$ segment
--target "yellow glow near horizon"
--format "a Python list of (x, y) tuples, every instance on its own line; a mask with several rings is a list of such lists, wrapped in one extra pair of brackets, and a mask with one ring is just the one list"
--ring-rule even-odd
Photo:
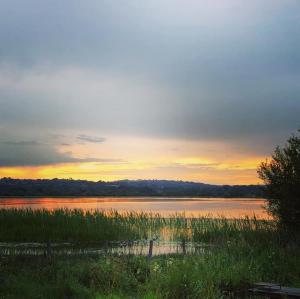
[(229, 165), (220, 166), (204, 168), (199, 168), (192, 166), (178, 166), (175, 164), (161, 165), (138, 162), (118, 165), (114, 164), (84, 163), (61, 164), (32, 167), (20, 167), (0, 168), (0, 177), (24, 178), (41, 179), (63, 178), (84, 179), (98, 181), (100, 180), (109, 181), (124, 179), (161, 179), (184, 180), (194, 181), (217, 184), (255, 184), (259, 183), (255, 169), (245, 169), (233, 168), (228, 168)]
[[(65, 178), (82, 179), (97, 181), (101, 180), (108, 181), (124, 179), (164, 179), (193, 181), (216, 184), (256, 184), (260, 182), (257, 176), (256, 170), (261, 161), (264, 161), (264, 157), (250, 155), (238, 152), (234, 152), (228, 144), (189, 141), (171, 140), (165, 140), (133, 138), (119, 138), (115, 139), (111, 138), (109, 141), (102, 144), (76, 144), (68, 146), (67, 150), (72, 153), (72, 156), (78, 158), (95, 157), (100, 162), (83, 162), (35, 166), (0, 167), (0, 177), (26, 178), (39, 179)], [(62, 146), (57, 150), (63, 153), (66, 149)], [(223, 151), (216, 151), (221, 147)]]

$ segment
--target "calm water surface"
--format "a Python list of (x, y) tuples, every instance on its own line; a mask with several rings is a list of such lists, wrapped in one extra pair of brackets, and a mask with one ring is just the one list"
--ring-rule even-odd
[(110, 197), (92, 198), (88, 197), (86, 198), (4, 198), (0, 199), (0, 208), (20, 208), (43, 209), (51, 210), (60, 208), (81, 209), (85, 211), (92, 210), (116, 210), (120, 212), (126, 212), (130, 211), (159, 213), (164, 216), (168, 216), (177, 213), (185, 213), (186, 216), (210, 216), (219, 217), (236, 218), (255, 215), (259, 219), (270, 219), (263, 207), (265, 204), (265, 199), (242, 198), (244, 199), (220, 198), (174, 198), (137, 197), (125, 198)]

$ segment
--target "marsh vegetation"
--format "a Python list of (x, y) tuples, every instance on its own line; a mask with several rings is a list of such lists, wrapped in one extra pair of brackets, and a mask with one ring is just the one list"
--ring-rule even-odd
[(279, 229), (274, 221), (251, 218), (236, 219), (212, 218), (206, 217), (188, 218), (183, 214), (178, 214), (171, 217), (163, 217), (158, 214), (141, 213), (93, 212), (83, 212), (79, 210), (56, 210), (52, 211), (40, 210), (13, 210), (0, 210), (0, 242), (7, 242), (71, 242), (84, 246), (96, 240), (101, 245), (109, 241), (148, 240), (154, 237), (160, 240), (168, 240), (181, 243), (183, 240), (192, 244), (207, 244), (209, 249), (198, 252), (182, 254), (166, 254), (153, 256), (150, 262), (145, 256), (140, 255), (105, 252), (99, 255), (89, 256), (51, 255), (53, 256), (9, 255), (1, 256), (0, 296), (8, 298), (36, 298), (247, 298), (247, 288), (253, 283), (259, 281), (267, 281), (296, 286), (300, 286), (300, 243), (296, 234), (292, 239)]

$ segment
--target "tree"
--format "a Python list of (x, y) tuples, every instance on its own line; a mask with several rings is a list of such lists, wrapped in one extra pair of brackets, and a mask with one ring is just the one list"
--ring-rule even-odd
[(279, 222), (282, 228), (290, 230), (299, 230), (300, 226), (300, 136), (294, 135), (288, 139), (284, 147), (277, 147), (274, 152), (270, 161), (262, 162), (258, 169), (258, 175), (264, 182), (266, 186), (266, 192), (268, 203), (268, 210)]

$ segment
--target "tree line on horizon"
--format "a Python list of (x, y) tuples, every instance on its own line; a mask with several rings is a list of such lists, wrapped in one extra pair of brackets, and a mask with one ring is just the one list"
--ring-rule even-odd
[(176, 196), (181, 197), (185, 196), (218, 197), (262, 197), (264, 187), (260, 185), (214, 185), (192, 182), (160, 180), (124, 180), (112, 182), (106, 182), (102, 181), (96, 182), (84, 180), (62, 179), (39, 179), (35, 180), (29, 179), (22, 179), (2, 178), (0, 181), (0, 196), (90, 196)]

